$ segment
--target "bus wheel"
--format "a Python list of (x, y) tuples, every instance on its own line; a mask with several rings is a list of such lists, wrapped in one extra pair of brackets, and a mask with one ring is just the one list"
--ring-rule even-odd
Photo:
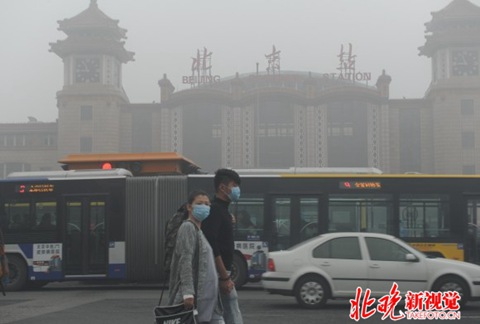
[(10, 255), (12, 256), (7, 256), (8, 260), (9, 272), (9, 282), (6, 287), (6, 291), (17, 291), (23, 289), (27, 281), (27, 267), (24, 261), (20, 257), (15, 255)]
[(244, 260), (240, 255), (236, 254), (234, 254), (233, 259), (231, 272), (231, 276), (232, 280), (235, 284), (235, 288), (240, 288), (246, 283), (247, 279), (247, 271), (246, 264)]

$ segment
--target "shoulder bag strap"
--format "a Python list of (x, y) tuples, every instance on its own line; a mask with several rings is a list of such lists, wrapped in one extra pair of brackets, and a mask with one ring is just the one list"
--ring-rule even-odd
[[(196, 248), (194, 256), (195, 261), (197, 270), (199, 269), (199, 255), (201, 239), (200, 235), (199, 230), (196, 224), (195, 224), (189, 220), (187, 221), (191, 222), (194, 225), (197, 233), (197, 241)], [(165, 276), (161, 294), (158, 304), (160, 307), (164, 292), (166, 289), (166, 287), (168, 276)], [(195, 297), (196, 297), (198, 288), (198, 275), (194, 277), (194, 289)], [(197, 298), (195, 298), (195, 304), (197, 299)]]
[(197, 274), (194, 278), (194, 293), (195, 297), (194, 299), (195, 305), (196, 307), (198, 286), (199, 270), (199, 257), (201, 240), (200, 233), (198, 228), (196, 224), (189, 220), (187, 221), (191, 222), (194, 225), (196, 230), (197, 236), (197, 242), (194, 257), (194, 261), (196, 265), (197, 273)]

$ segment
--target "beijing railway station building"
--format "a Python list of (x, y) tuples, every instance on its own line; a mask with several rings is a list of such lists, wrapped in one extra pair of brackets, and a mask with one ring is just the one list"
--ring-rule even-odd
[(394, 99), (389, 97), (391, 78), (380, 66), (374, 81), (369, 74), (355, 72), (349, 44), (342, 45), (340, 67), (336, 75), (317, 72), (280, 70), (279, 59), (280, 51), (274, 48), (268, 56), (268, 71), (240, 72), (226, 79), (211, 75), (207, 65), (201, 64), (211, 57), (207, 50), (198, 51), (197, 68), (181, 81), (192, 83), (192, 88), (177, 91), (167, 75), (159, 76), (159, 103), (130, 103), (122, 85), (122, 65), (132, 61), (134, 54), (123, 47), (126, 31), (99, 9), (96, 0), (84, 11), (73, 17), (59, 22), (59, 29), (67, 35), (65, 39), (51, 43), (51, 49), (64, 63), (64, 86), (57, 93), (58, 121), (49, 123), (2, 124), (0, 132), (0, 176), (19, 170), (49, 170), (61, 168), (57, 161), (69, 154), (156, 152), (176, 152), (193, 161), (205, 171), (212, 171), (220, 167), (250, 168), (327, 167), (376, 167), (388, 173), (402, 173), (406, 172), (471, 174), (480, 172), (480, 86), (479, 63), (480, 39), (480, 8), (466, 0), (453, 0), (447, 7), (432, 14), (432, 20), (426, 24), (426, 40), (419, 53), (431, 59), (431, 83), (423, 99)]

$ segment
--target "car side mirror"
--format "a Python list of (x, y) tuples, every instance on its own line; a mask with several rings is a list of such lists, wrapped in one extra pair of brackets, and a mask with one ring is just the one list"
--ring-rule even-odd
[(409, 253), (405, 255), (405, 260), (411, 262), (418, 262), (418, 258), (413, 254)]

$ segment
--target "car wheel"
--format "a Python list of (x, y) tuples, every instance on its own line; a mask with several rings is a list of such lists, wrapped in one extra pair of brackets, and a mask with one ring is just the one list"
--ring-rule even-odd
[(295, 296), (298, 302), (302, 307), (312, 309), (319, 308), (323, 307), (326, 303), (328, 299), (330, 294), (328, 285), (326, 281), (322, 278), (318, 276), (307, 276), (302, 278), (296, 283), (294, 291)]
[(433, 291), (438, 291), (442, 292), (451, 291), (456, 291), (461, 297), (458, 304), (462, 307), (467, 303), (470, 296), (469, 288), (466, 282), (462, 279), (456, 276), (447, 276), (441, 278), (434, 283), (433, 287)]
[(235, 286), (238, 290), (240, 288), (246, 283), (247, 279), (247, 270), (245, 262), (243, 258), (237, 254), (234, 254), (233, 259), (231, 272), (231, 276), (232, 280), (235, 284)]
[(17, 291), (23, 289), (27, 281), (27, 268), (25, 263), (20, 257), (13, 255), (7, 256), (9, 269), (9, 282), (6, 287), (6, 291)]

